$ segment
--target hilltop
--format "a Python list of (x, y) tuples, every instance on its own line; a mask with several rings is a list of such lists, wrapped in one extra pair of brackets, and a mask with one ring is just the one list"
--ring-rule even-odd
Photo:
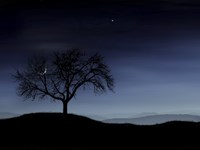
[(26, 150), (24, 149), (35, 150), (78, 150), (90, 150), (95, 149), (99, 150), (106, 149), (134, 149), (139, 147), (139, 149), (187, 149), (199, 149), (200, 147), (199, 139), (197, 138), (200, 134), (200, 123), (190, 122), (177, 121), (169, 122), (157, 125), (142, 126), (129, 124), (108, 124), (93, 120), (86, 117), (70, 114), (66, 116), (60, 113), (37, 113), (33, 114), (28, 114), (13, 118), (0, 120), (0, 124), (1, 136), (0, 140), (1, 142), (0, 149), (15, 149)]

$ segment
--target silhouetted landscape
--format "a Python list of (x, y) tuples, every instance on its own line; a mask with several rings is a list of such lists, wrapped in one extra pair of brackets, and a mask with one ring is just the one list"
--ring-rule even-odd
[(11, 149), (18, 149), (23, 150), (27, 149), (34, 150), (46, 149), (51, 150), (58, 149), (65, 150), (63, 149), (76, 150), (84, 150), (100, 149), (98, 150), (107, 149), (178, 149), (182, 150), (191, 149), (199, 149), (200, 147), (199, 139), (197, 138), (200, 133), (200, 123), (188, 122), (174, 121), (156, 125), (147, 126), (143, 126), (127, 124), (108, 124), (92, 120), (86, 117), (70, 114), (66, 116), (60, 113), (36, 113), (32, 114), (26, 114), (16, 118), (0, 120), (1, 136), (1, 142), (0, 149), (4, 150)]
[[(200, 1), (194, 0), (89, 0), (0, 0), (0, 98), (0, 150), (113, 150), (117, 149), (122, 150), (200, 150), (200, 52), (200, 18)], [(49, 112), (47, 113), (31, 113), (33, 112)], [(51, 112), (63, 112), (61, 113), (49, 113)], [(175, 112), (181, 114), (171, 114)]]

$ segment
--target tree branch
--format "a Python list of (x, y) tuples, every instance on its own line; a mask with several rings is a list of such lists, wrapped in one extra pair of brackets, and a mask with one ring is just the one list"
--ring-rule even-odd
[(62, 95), (63, 99), (65, 99), (65, 97), (64, 93), (61, 92), (58, 88), (55, 82), (51, 79), (51, 81), (54, 87), (59, 94)]

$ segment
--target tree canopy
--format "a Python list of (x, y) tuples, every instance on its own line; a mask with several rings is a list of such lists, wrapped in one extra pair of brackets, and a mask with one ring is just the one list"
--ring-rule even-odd
[(55, 101), (61, 101), (63, 104), (63, 113), (67, 114), (67, 106), (68, 102), (76, 96), (78, 89), (82, 88), (85, 89), (88, 87), (92, 86), (95, 93), (103, 93), (108, 90), (113, 91), (114, 85), (114, 80), (110, 70), (108, 66), (104, 62), (104, 57), (97, 53), (91, 56), (89, 56), (81, 50), (77, 49), (67, 50), (69, 51), (59, 52), (54, 52), (52, 59), (50, 60), (42, 56), (33, 58), (29, 60), (26, 67), (22, 69), (18, 69), (14, 75), (14, 77), (18, 83), (17, 91), (18, 95), (22, 96), (26, 99), (36, 100), (36, 98), (43, 99), (49, 97)]

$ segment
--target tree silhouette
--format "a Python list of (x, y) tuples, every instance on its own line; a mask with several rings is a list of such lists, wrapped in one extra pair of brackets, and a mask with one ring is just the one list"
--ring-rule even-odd
[(114, 80), (109, 68), (104, 62), (104, 58), (97, 53), (89, 57), (83, 52), (78, 49), (73, 49), (65, 52), (55, 52), (52, 58), (49, 62), (45, 57), (35, 57), (28, 61), (27, 66), (22, 70), (17, 70), (15, 74), (13, 75), (16, 80), (19, 84), (18, 83), (17, 91), (18, 95), (25, 97), (25, 99), (30, 99), (35, 100), (37, 96), (38, 98), (43, 99), (49, 97), (54, 101), (61, 101), (63, 105), (63, 113), (66, 114), (68, 113), (67, 106), (70, 100), (71, 100), (75, 97), (77, 92), (81, 87), (84, 89), (92, 85), (95, 93), (101, 93), (105, 92), (109, 90), (113, 91), (114, 84)]

